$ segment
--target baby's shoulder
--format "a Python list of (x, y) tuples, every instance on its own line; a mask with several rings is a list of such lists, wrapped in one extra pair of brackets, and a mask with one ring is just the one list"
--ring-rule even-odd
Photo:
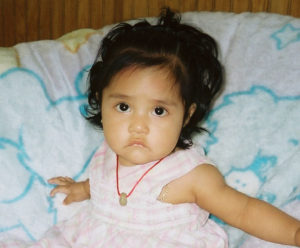
[(193, 145), (193, 146), (187, 149), (176, 149), (174, 153), (169, 157), (172, 157), (173, 158), (172, 162), (175, 160), (179, 162), (177, 163), (183, 163), (185, 167), (187, 167), (190, 169), (202, 164), (214, 164), (212, 160), (205, 155), (204, 149), (200, 146)]
[(211, 185), (215, 184), (224, 183), (224, 179), (222, 175), (216, 166), (213, 165), (208, 163), (203, 163), (198, 165), (188, 173), (184, 176), (190, 183), (193, 187), (199, 185)]
[(210, 191), (214, 189), (223, 179), (220, 173), (214, 165), (208, 164), (200, 164), (195, 167), (190, 171), (182, 176), (174, 180), (164, 187), (161, 193), (162, 196), (167, 195), (168, 201), (170, 203), (176, 204), (177, 203), (185, 203), (190, 202), (196, 203), (198, 197), (204, 198), (208, 196)]

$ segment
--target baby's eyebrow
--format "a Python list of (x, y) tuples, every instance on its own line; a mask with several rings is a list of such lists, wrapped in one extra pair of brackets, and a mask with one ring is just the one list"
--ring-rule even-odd
[[(154, 99), (150, 99), (154, 104), (159, 105), (173, 107), (173, 106), (177, 106), (178, 104), (177, 102), (172, 100), (173, 99), (164, 99), (152, 98)], [(132, 96), (124, 94), (117, 93), (113, 93), (109, 95), (109, 98), (117, 99), (126, 100), (132, 97)]]
[(153, 99), (153, 101), (159, 105), (168, 106), (177, 106), (178, 103), (170, 99), (171, 100), (169, 100)]
[(127, 99), (131, 97), (129, 95), (121, 94), (117, 93), (119, 94), (113, 93), (115, 94), (110, 94), (109, 96), (110, 98), (123, 99)]

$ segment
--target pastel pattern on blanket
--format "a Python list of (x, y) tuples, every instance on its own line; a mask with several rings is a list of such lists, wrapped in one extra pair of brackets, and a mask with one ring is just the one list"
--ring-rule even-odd
[(56, 223), (56, 210), (53, 206), (53, 200), (48, 197), (51, 186), (46, 183), (48, 178), (61, 175), (67, 175), (77, 179), (84, 173), (93, 152), (99, 144), (100, 139), (90, 127), (80, 113), (80, 109), (86, 102), (86, 97), (78, 92), (78, 96), (66, 96), (61, 99), (50, 99), (44, 82), (37, 74), (30, 70), (22, 68), (14, 68), (0, 74), (0, 116), (1, 120), (0, 127), (0, 178), (1, 182), (0, 195), (0, 232), (7, 233), (34, 240), (47, 230), (51, 224)]
[(300, 157), (299, 146), (300, 136), (300, 96), (279, 96), (267, 87), (256, 85), (247, 91), (237, 92), (228, 94), (223, 98), (223, 102), (213, 110), (207, 121), (207, 128), (212, 131), (211, 136), (207, 137), (205, 141), (207, 151), (209, 156), (214, 159), (225, 176), (228, 183), (235, 188), (250, 195), (261, 198), (278, 206), (282, 206), (292, 199), (300, 195), (299, 179), (300, 177), (299, 165)]

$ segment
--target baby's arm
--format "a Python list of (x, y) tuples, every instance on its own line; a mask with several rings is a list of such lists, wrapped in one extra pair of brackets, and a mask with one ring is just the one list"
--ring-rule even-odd
[(58, 185), (50, 192), (50, 196), (52, 197), (57, 193), (63, 193), (67, 195), (64, 200), (63, 202), (66, 206), (67, 205), (73, 202), (77, 202), (86, 200), (90, 198), (90, 190), (89, 179), (86, 180), (81, 182), (76, 182), (72, 179), (69, 177), (56, 177), (48, 180), (48, 183)]
[(195, 202), (200, 206), (223, 220), (229, 224), (257, 237), (271, 242), (297, 246), (300, 246), (300, 222), (280, 210), (265, 202), (248, 196), (235, 190), (227, 185), (219, 171), (213, 165), (201, 165), (194, 170), (191, 181), (194, 182), (192, 187), (195, 195)]

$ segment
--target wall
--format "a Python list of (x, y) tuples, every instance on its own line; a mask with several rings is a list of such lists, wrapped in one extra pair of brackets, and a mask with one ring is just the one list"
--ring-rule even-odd
[(93, 28), (98, 29), (105, 25), (125, 20), (148, 16), (157, 16), (162, 6), (169, 6), (180, 11), (193, 11), (197, 10), (204, 11), (230, 11), (238, 13), (245, 11), (257, 12), (262, 11), (291, 15), (300, 17), (300, 0), (0, 0), (0, 46), (10, 46), (20, 42), (44, 39), (55, 39), (66, 33), (79, 28)]

